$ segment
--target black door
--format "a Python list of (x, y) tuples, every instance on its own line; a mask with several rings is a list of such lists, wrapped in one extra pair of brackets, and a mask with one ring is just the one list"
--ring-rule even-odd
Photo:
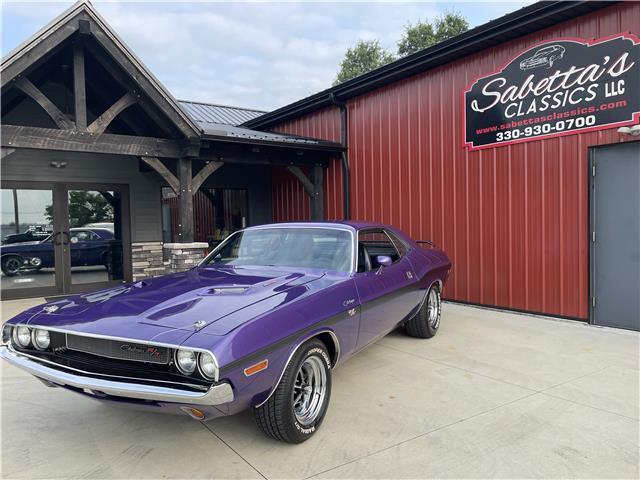
[(591, 152), (592, 173), (591, 212), (592, 237), (591, 259), (592, 323), (640, 331), (640, 141), (619, 144), (595, 148)]
[(128, 190), (124, 185), (70, 184), (34, 182), (2, 182), (2, 204), (0, 260), (2, 271), (0, 275), (3, 299), (59, 295), (86, 291), (124, 282), (130, 278)]

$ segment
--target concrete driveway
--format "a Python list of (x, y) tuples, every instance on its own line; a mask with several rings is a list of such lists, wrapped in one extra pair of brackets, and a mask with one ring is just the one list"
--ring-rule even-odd
[[(433, 340), (416, 340), (394, 332), (335, 370), (332, 402), (323, 426), (308, 443), (292, 446), (270, 440), (255, 430), (251, 412), (202, 424), (187, 417), (136, 412), (103, 405), (61, 389), (44, 388), (38, 381), (10, 366), (2, 365), (2, 475), (11, 478), (75, 477), (88, 478), (204, 478), (301, 478), (305, 477), (356, 478), (498, 477), (591, 478), (639, 478), (639, 336), (635, 333), (445, 303), (441, 330)], [(3, 302), (3, 319), (35, 302)]]

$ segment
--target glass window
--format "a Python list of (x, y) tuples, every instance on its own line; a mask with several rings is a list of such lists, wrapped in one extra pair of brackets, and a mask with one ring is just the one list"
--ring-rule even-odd
[(298, 267), (345, 272), (351, 271), (352, 251), (351, 233), (344, 230), (321, 228), (266, 228), (241, 232), (234, 235), (218, 248), (205, 260), (204, 264), (210, 264)]
[[(232, 233), (248, 226), (248, 195), (246, 189), (225, 189), (201, 188), (194, 196), (193, 202), (194, 216), (194, 240), (200, 242), (207, 242), (210, 246), (214, 247)], [(179, 206), (179, 199), (170, 187), (162, 187), (162, 196), (163, 242), (178, 242)]]
[(400, 238), (392, 232), (387, 230), (385, 230), (385, 231), (392, 241), (397, 250), (398, 250), (400, 257), (402, 257), (408, 252), (409, 248), (405, 241)]
[(365, 271), (371, 269), (375, 269), (379, 266), (376, 258), (381, 255), (390, 256), (395, 263), (401, 257), (394, 244), (386, 233), (381, 230), (369, 230), (360, 232), (358, 236), (359, 260), (359, 266), (358, 271)]

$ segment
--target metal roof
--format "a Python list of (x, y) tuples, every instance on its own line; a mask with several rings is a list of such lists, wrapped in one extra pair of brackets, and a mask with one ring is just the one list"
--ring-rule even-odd
[(211, 124), (222, 124), (236, 126), (251, 120), (260, 116), (268, 112), (259, 110), (200, 102), (179, 100), (179, 104), (186, 113), (203, 128)]
[(243, 127), (225, 124), (213, 123), (198, 123), (204, 130), (204, 139), (237, 143), (244, 143), (291, 147), (298, 149), (307, 149), (331, 151), (338, 152), (344, 150), (343, 146), (339, 143), (307, 137), (254, 130)]
[(504, 42), (613, 4), (618, 2), (598, 1), (539, 1), (472, 29), (464, 33), (364, 74), (243, 123), (247, 128), (268, 128), (274, 125), (319, 109), (324, 108), (449, 62), (453, 61)]

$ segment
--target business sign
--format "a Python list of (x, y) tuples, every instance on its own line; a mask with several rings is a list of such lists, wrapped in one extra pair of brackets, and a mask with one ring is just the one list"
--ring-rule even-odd
[(581, 39), (565, 38), (537, 44), (518, 55), (498, 71), (476, 79), (464, 93), (465, 146), (472, 150), (556, 136), (633, 124), (640, 120), (640, 38), (630, 34), (621, 34), (593, 41)]

